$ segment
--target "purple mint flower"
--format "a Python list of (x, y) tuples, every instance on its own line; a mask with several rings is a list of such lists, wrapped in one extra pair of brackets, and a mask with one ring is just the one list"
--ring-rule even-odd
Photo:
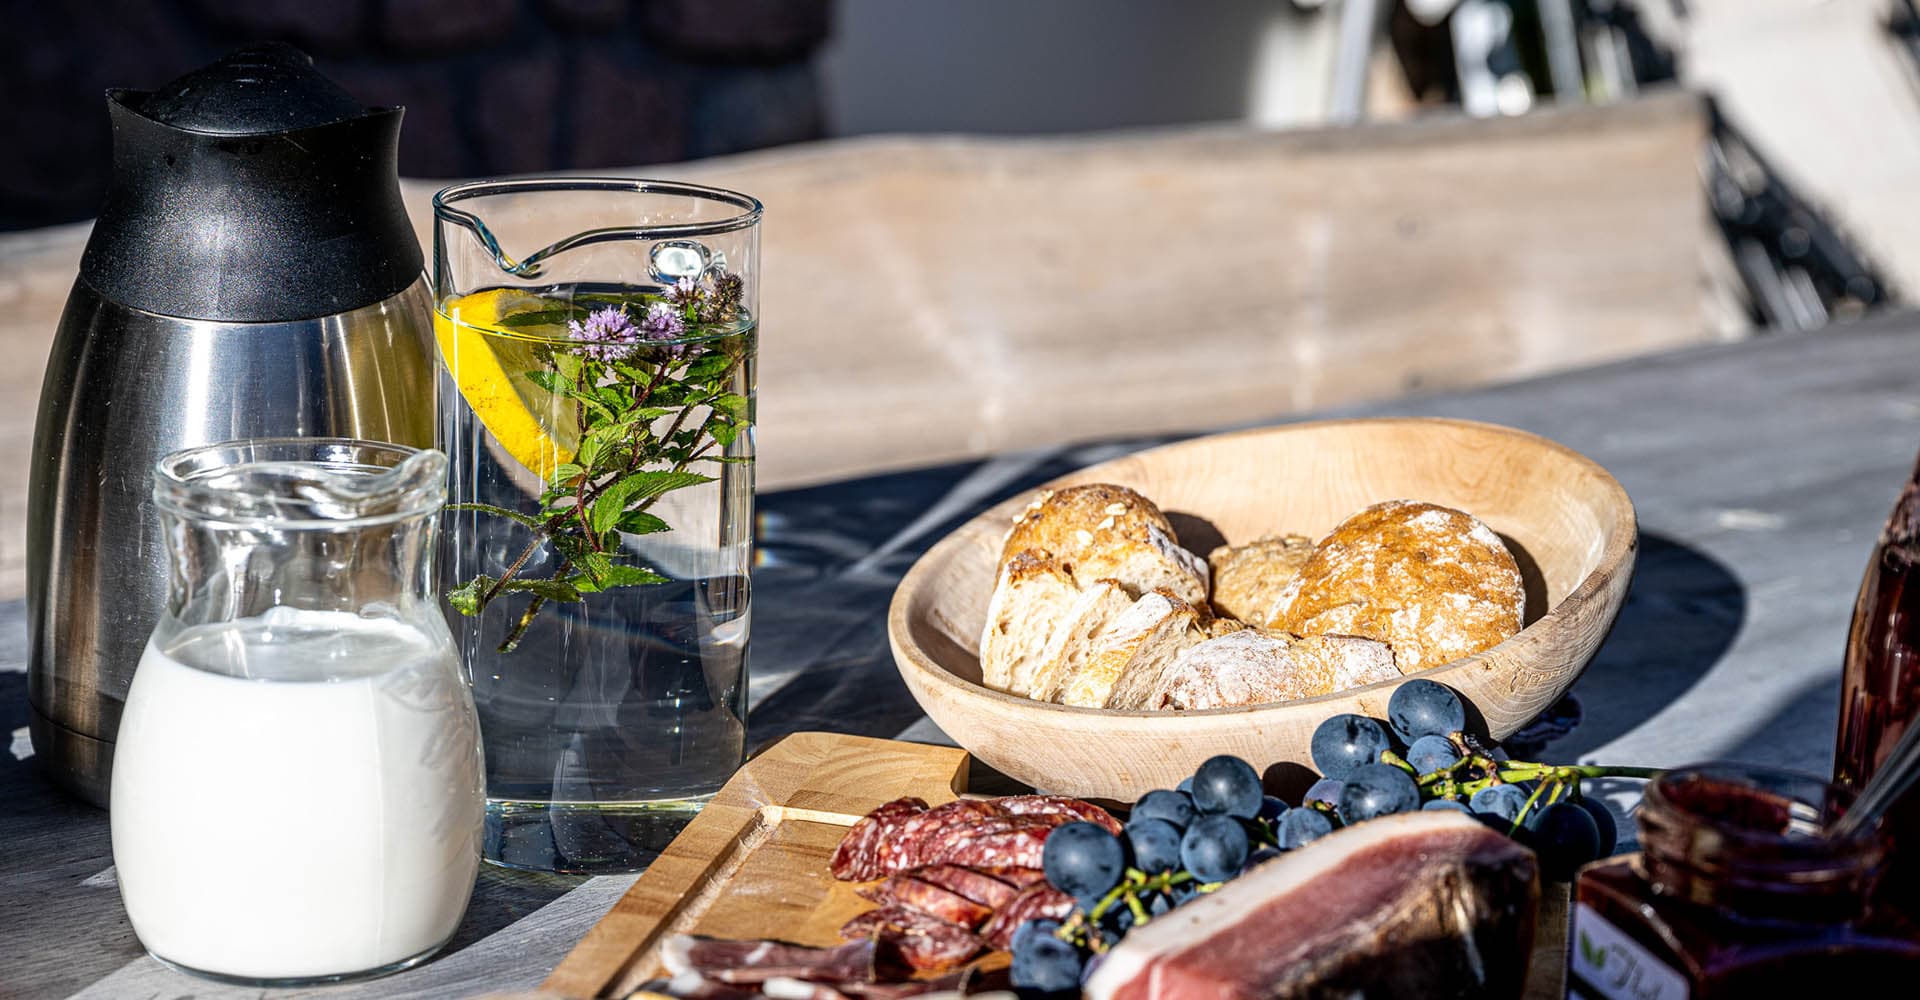
[(677, 279), (669, 296), (677, 303), (683, 305), (697, 300), (704, 292), (696, 278), (684, 276)]
[(649, 305), (646, 315), (639, 326), (648, 340), (666, 340), (681, 336), (685, 331), (685, 322), (679, 309), (665, 302), (655, 301)]
[(606, 307), (591, 313), (585, 321), (569, 320), (568, 327), (575, 341), (581, 344), (580, 351), (586, 356), (602, 362), (610, 362), (621, 358), (631, 352), (632, 344), (642, 336), (628, 315), (618, 307)]

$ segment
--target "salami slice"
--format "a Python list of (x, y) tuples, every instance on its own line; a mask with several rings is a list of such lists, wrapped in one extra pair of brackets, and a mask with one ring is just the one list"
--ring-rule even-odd
[(992, 948), (1009, 949), (1014, 931), (1027, 920), (1042, 919), (1064, 920), (1072, 911), (1074, 904), (1073, 898), (1041, 881), (1024, 889), (1011, 903), (997, 911), (980, 931), (980, 935)]
[(673, 976), (693, 975), (727, 985), (754, 985), (776, 977), (832, 982), (874, 979), (876, 961), (874, 941), (857, 941), (831, 948), (814, 948), (762, 940), (728, 940), (689, 935), (673, 935), (661, 945), (660, 964)]
[(1123, 831), (1123, 825), (1106, 810), (1085, 801), (1062, 796), (1042, 795), (1022, 795), (1001, 798), (993, 801), (1004, 811), (1014, 815), (1048, 815), (1062, 817), (1062, 822), (1083, 821), (1096, 823), (1118, 837)]
[(897, 904), (971, 929), (977, 927), (993, 914), (993, 908), (983, 905), (949, 889), (910, 875), (893, 875), (879, 883), (859, 891), (859, 895), (882, 905)]
[(891, 801), (877, 808), (854, 824), (840, 842), (830, 863), (830, 870), (836, 879), (851, 881), (866, 881), (889, 873), (881, 867), (882, 847), (900, 842), (900, 830), (909, 820), (928, 812), (925, 800), (909, 797)]
[(1039, 866), (1024, 867), (1000, 865), (1002, 866), (980, 866), (977, 870), (1009, 884), (1019, 890), (1043, 882), (1045, 878), (1043, 870)]
[(1017, 894), (1018, 886), (978, 870), (955, 865), (940, 864), (914, 870), (910, 874), (914, 877), (958, 894), (991, 910), (996, 910), (1010, 902)]
[(983, 941), (966, 928), (899, 905), (887, 905), (856, 916), (841, 928), (842, 936), (851, 939), (873, 939), (877, 961), (896, 955), (917, 972), (945, 972), (961, 966), (981, 950)]
[(975, 867), (1006, 866), (1024, 868), (1041, 868), (1044, 842), (1054, 825), (1036, 825), (1011, 828), (957, 841), (925, 859), (930, 863), (946, 863)]

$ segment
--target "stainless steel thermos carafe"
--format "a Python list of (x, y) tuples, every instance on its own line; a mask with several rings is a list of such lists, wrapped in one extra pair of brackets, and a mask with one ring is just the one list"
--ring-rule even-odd
[(431, 308), (419, 246), (400, 199), (396, 163), (401, 108), (364, 108), (286, 45), (245, 49), (152, 92), (112, 91), (106, 100), (113, 131), (113, 179), (57, 331), (40, 398), (30, 477), (28, 576), (31, 730), (34, 751), (55, 781), (91, 802), (106, 805), (114, 738), (131, 677), (166, 596), (166, 550), (150, 500), (151, 471), (158, 457), (186, 446), (257, 436), (341, 436), (432, 446), (435, 378)]

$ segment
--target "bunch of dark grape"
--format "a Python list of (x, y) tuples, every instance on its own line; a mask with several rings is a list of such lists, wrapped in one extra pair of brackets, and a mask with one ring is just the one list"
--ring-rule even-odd
[(1011, 974), (1014, 986), (1027, 996), (1073, 993), (1125, 932), (1215, 889), (1250, 867), (1356, 822), (1401, 812), (1444, 809), (1465, 812), (1534, 849), (1547, 878), (1568, 880), (1580, 866), (1611, 854), (1616, 838), (1615, 820), (1604, 805), (1583, 794), (1581, 781), (1597, 777), (1652, 777), (1658, 772), (1646, 768), (1552, 765), (1498, 759), (1498, 749), (1466, 732), (1466, 706), (1452, 689), (1431, 680), (1413, 679), (1394, 690), (1386, 722), (1352, 714), (1332, 716), (1315, 729), (1310, 756), (1322, 776), (1295, 805), (1265, 793), (1257, 770), (1240, 758), (1222, 755), (1207, 760), (1175, 789), (1149, 791), (1136, 802), (1119, 837), (1092, 823), (1077, 822), (1058, 827), (1045, 842), (1042, 865), (1049, 884), (1076, 899), (1075, 911), (1063, 921), (1039, 920), (1024, 923), (1013, 938)]

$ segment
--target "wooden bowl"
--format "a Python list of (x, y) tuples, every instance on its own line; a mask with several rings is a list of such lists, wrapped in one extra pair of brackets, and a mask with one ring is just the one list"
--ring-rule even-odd
[[(1450, 685), (1471, 702), (1495, 739), (1505, 739), (1565, 692), (1586, 666), (1614, 622), (1628, 588), (1637, 541), (1635, 514), (1626, 492), (1601, 466), (1562, 445), (1513, 428), (1444, 419), (1360, 419), (1314, 422), (1201, 438), (1132, 454), (1061, 477), (1049, 487), (1107, 481), (1135, 488), (1165, 510), (1185, 544), (1203, 554), (1213, 545), (1287, 531), (1318, 537), (1367, 505), (1392, 498), (1431, 501), (1471, 512), (1503, 536), (1526, 578), (1529, 625), (1492, 650), (1416, 674)], [(1210, 755), (1233, 753), (1264, 769), (1279, 761), (1310, 765), (1309, 740), (1319, 722), (1347, 711), (1385, 720), (1389, 696), (1402, 678), (1308, 700), (1191, 712), (1088, 709), (1038, 702), (982, 687), (977, 652), (1005, 530), (1036, 494), (1029, 492), (999, 504), (933, 546), (906, 575), (890, 604), (888, 633), (900, 673), (924, 712), (960, 745), (997, 770), (1043, 790), (1130, 802), (1149, 789), (1172, 787)]]

